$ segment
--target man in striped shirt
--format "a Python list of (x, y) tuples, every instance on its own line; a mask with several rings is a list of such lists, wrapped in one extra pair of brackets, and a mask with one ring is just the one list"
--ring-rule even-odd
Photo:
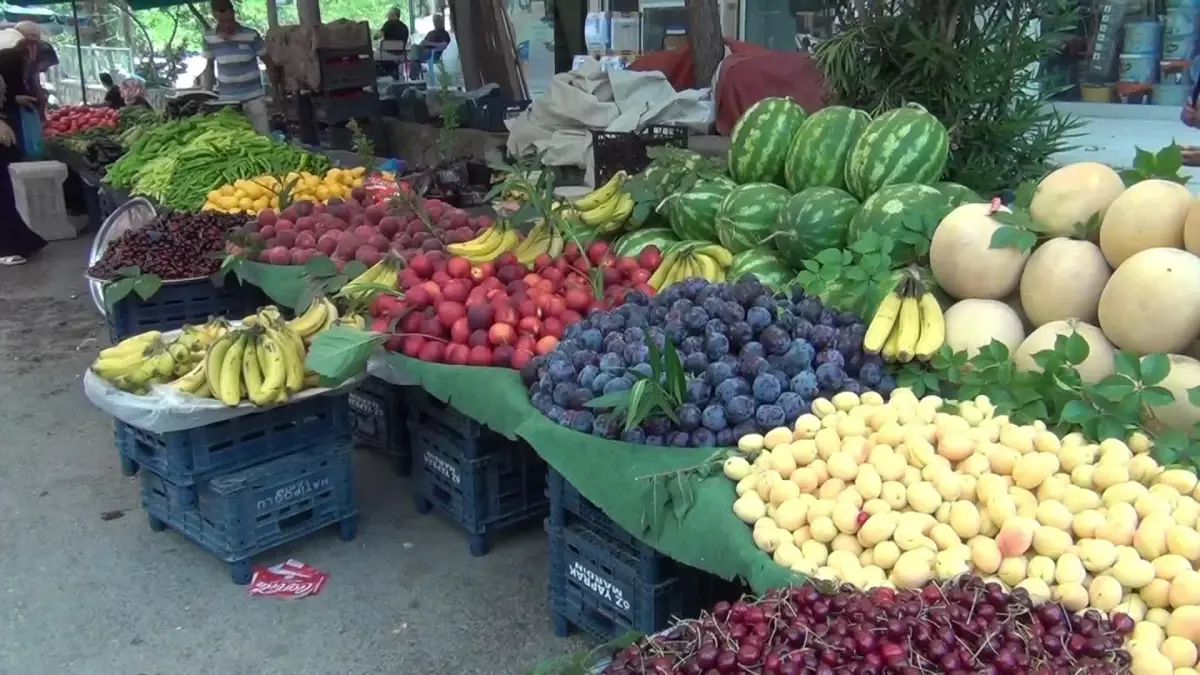
[(253, 126), (259, 133), (270, 134), (269, 116), (259, 66), (260, 59), (270, 67), (265, 54), (265, 44), (258, 32), (239, 23), (231, 0), (212, 0), (211, 9), (216, 25), (202, 36), (202, 53), (207, 62), (203, 79), (207, 88), (211, 89), (215, 74), (216, 92), (222, 101), (237, 101)]

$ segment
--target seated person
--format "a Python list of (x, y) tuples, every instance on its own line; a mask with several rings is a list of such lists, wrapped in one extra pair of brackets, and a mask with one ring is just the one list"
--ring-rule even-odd
[(120, 88), (116, 86), (110, 74), (106, 72), (99, 75), (99, 79), (105, 90), (104, 102), (109, 108), (118, 109), (124, 107), (125, 103), (122, 97)]
[(422, 47), (422, 60), (427, 61), (431, 59), (435, 61), (440, 60), (441, 53), (451, 43), (451, 38), (449, 34), (445, 29), (443, 16), (440, 13), (433, 16), (434, 28), (425, 36), (420, 46)]
[(147, 108), (152, 107), (147, 98), (146, 90), (143, 82), (137, 78), (128, 78), (122, 84), (120, 90), (121, 96), (125, 104), (129, 106), (139, 106)]

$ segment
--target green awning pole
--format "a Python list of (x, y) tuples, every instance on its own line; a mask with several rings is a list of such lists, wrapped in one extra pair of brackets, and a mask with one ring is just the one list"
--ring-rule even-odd
[(72, 0), (71, 5), (73, 22), (74, 34), (76, 42), (76, 47), (82, 103), (87, 105), (86, 81), (84, 75), (84, 71), (83, 54), (80, 40), (79, 27), (79, 18), (77, 4), (77, 0)]

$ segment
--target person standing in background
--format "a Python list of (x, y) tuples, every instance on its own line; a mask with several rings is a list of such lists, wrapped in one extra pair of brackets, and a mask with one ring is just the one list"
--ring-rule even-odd
[(35, 106), (35, 100), (26, 92), (27, 74), (33, 54), (23, 33), (13, 29), (0, 30), (0, 266), (24, 265), (27, 259), (46, 245), (45, 240), (29, 229), (17, 207), (9, 165), (23, 159), (22, 133), (20, 115), (21, 108)]
[(99, 79), (105, 90), (105, 94), (104, 101), (107, 106), (114, 109), (121, 109), (125, 104), (120, 89), (116, 86), (110, 74), (106, 72), (99, 74)]
[(239, 23), (231, 0), (212, 0), (211, 9), (216, 25), (205, 33), (202, 40), (202, 54), (207, 61), (202, 80), (206, 89), (213, 90), (213, 84), (221, 101), (235, 101), (240, 103), (243, 111), (255, 130), (264, 135), (270, 134), (270, 119), (259, 67), (260, 59), (270, 70), (272, 65), (266, 55), (265, 43), (258, 32)]
[(37, 109), (40, 117), (44, 122), (48, 98), (47, 94), (41, 82), (41, 77), (49, 68), (59, 65), (59, 60), (56, 51), (50, 43), (43, 40), (41, 28), (37, 23), (30, 21), (23, 21), (16, 24), (14, 28), (23, 35), (31, 55), (27, 70), (27, 76), (26, 91), (37, 100)]

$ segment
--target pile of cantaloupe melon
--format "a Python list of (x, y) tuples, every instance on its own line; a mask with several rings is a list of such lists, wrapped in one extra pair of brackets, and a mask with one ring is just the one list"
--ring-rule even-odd
[[(995, 218), (992, 204), (965, 204), (942, 219), (931, 241), (930, 266), (938, 285), (956, 302), (946, 310), (946, 342), (953, 350), (974, 353), (995, 339), (1008, 346), (1019, 368), (1036, 369), (1032, 355), (1054, 347), (1057, 335), (1075, 331), (1089, 341), (1090, 357), (1078, 370), (1085, 382), (1095, 382), (1114, 372), (1114, 355), (1117, 348), (1137, 354), (1164, 353), (1170, 355), (1171, 373), (1161, 385), (1173, 392), (1177, 403), (1155, 411), (1155, 418), (1166, 427), (1189, 430), (1200, 416), (1187, 400), (1187, 389), (1200, 385), (1200, 362), (1194, 358), (1200, 333), (1200, 204), (1185, 186), (1154, 178), (1126, 187), (1118, 173), (1104, 164), (1085, 162), (1063, 166), (1038, 183), (1028, 213), (1041, 231), (1038, 244), (1032, 251), (989, 247), (994, 233), (1004, 225)], [(1099, 228), (1086, 233), (1081, 226), (1098, 220)]]

